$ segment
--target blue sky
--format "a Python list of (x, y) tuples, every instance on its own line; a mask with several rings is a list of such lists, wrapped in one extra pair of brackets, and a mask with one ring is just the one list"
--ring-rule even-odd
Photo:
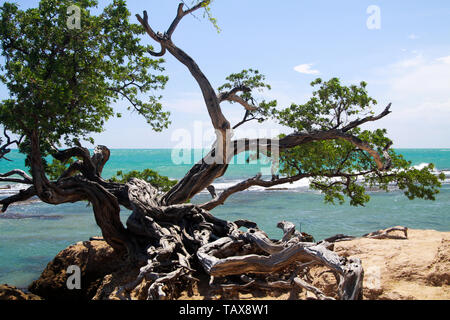
[[(212, 10), (222, 31), (218, 34), (201, 13), (184, 18), (173, 37), (175, 43), (194, 58), (216, 88), (222, 84), (226, 76), (246, 68), (256, 68), (265, 74), (273, 90), (260, 94), (267, 99), (277, 99), (282, 107), (293, 103), (303, 103), (312, 95), (309, 83), (317, 77), (325, 79), (338, 76), (345, 84), (358, 83), (363, 80), (367, 82), (370, 95), (379, 101), (376, 111), (381, 111), (389, 102), (393, 102), (392, 115), (366, 128), (386, 127), (397, 148), (450, 148), (450, 3), (446, 0), (420, 1), (389, 0), (383, 1), (346, 0), (340, 1), (285, 0), (276, 2), (263, 0), (214, 0)], [(172, 127), (161, 133), (154, 133), (139, 115), (124, 113), (125, 117), (108, 121), (105, 132), (95, 136), (96, 142), (114, 148), (172, 148), (195, 138), (194, 132), (200, 125), (204, 135), (211, 128), (208, 116), (196, 83), (184, 66), (167, 53), (165, 68), (170, 80), (163, 94), (163, 105), (171, 112)], [(155, 30), (164, 31), (173, 19), (178, 1), (174, 0), (129, 1), (129, 9), (134, 14), (148, 10), (150, 23)], [(251, 124), (236, 135), (270, 134), (270, 130), (288, 131), (272, 123), (262, 125)], [(372, 4), (380, 9), (380, 29), (368, 29), (367, 21), (371, 15), (366, 11)], [(239, 121), (244, 113), (238, 105), (223, 104), (224, 112), (232, 123)], [(24, 8), (37, 5), (38, 1), (16, 1)], [(118, 111), (125, 109), (126, 103), (119, 103), (116, 107)], [(0, 87), (0, 98), (8, 95), (4, 89)], [(152, 43), (147, 36), (143, 42)], [(107, 1), (100, 1), (101, 8)]]

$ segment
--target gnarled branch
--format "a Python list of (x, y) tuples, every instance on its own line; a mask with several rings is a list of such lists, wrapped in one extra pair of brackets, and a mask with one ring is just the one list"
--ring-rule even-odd
[(205, 0), (207, 1), (202, 1), (196, 5), (189, 9), (185, 10), (183, 9), (184, 3), (180, 3), (178, 7), (177, 14), (175, 18), (168, 29), (166, 33), (166, 36), (170, 39), (179, 23), (182, 19), (185, 16), (209, 4), (210, 0)]
[(24, 137), (23, 135), (17, 140), (11, 140), (10, 136), (8, 135), (6, 127), (4, 127), (3, 133), (6, 138), (6, 142), (2, 145), (1, 146), (2, 140), (0, 137), (0, 159), (4, 159), (8, 161), (12, 161), (5, 157), (6, 153), (7, 154), (12, 150), (8, 148), (12, 145), (15, 144), (18, 146), (22, 141)]
[(308, 174), (303, 174), (291, 177), (283, 178), (277, 180), (271, 181), (266, 181), (261, 179), (261, 175), (259, 174), (254, 177), (241, 182), (227, 189), (222, 192), (212, 200), (200, 206), (203, 209), (207, 210), (211, 210), (216, 207), (225, 203), (225, 202), (232, 194), (246, 190), (253, 186), (259, 186), (268, 188), (277, 185), (294, 182), (307, 177), (312, 177)]
[(392, 103), (389, 103), (387, 107), (385, 108), (383, 112), (376, 116), (372, 116), (366, 117), (362, 119), (358, 119), (354, 121), (353, 121), (341, 129), (343, 131), (341, 132), (346, 132), (359, 126), (365, 123), (379, 120), (393, 112), (389, 110), (391, 109)]
[[(0, 174), (0, 181), (3, 182), (13, 182), (27, 184), (31, 184), (33, 183), (33, 179), (26, 173), (23, 170), (15, 169), (3, 174)], [(23, 179), (11, 178), (9, 177), (13, 175), (19, 175), (23, 177)]]
[(31, 198), (32, 197), (37, 195), (36, 191), (33, 185), (27, 189), (23, 190), (21, 190), (16, 194), (6, 198), (0, 200), (0, 205), (2, 205), (2, 209), (1, 210), (2, 212), (6, 212), (7, 208), (12, 204), (18, 202), (25, 201)]
[(219, 102), (228, 101), (232, 102), (236, 102), (242, 105), (246, 110), (250, 112), (255, 111), (259, 108), (255, 106), (250, 104), (237, 94), (239, 92), (249, 92), (252, 90), (251, 89), (245, 86), (238, 86), (227, 92), (223, 92), (218, 95), (218, 98)]
[(225, 101), (236, 102), (242, 105), (246, 110), (251, 112), (254, 111), (258, 110), (258, 107), (252, 105), (247, 102), (241, 97), (235, 94), (230, 94), (232, 95), (229, 95), (225, 98), (221, 98), (220, 97), (221, 101)]

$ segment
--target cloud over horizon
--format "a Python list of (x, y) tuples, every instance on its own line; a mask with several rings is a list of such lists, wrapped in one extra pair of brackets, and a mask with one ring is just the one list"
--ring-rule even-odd
[(395, 138), (395, 142), (402, 147), (410, 148), (419, 147), (437, 148), (449, 146), (448, 137), (448, 121), (450, 117), (450, 56), (431, 57), (420, 54), (414, 56), (406, 58), (384, 67), (384, 73), (378, 75), (379, 82), (384, 85), (378, 95), (386, 97), (386, 102), (393, 102), (393, 112), (390, 116), (383, 119), (382, 123)]
[(320, 73), (320, 71), (319, 70), (311, 69), (311, 67), (315, 64), (302, 64), (295, 67), (294, 66), (294, 70), (300, 73), (304, 74), (315, 75), (319, 75)]

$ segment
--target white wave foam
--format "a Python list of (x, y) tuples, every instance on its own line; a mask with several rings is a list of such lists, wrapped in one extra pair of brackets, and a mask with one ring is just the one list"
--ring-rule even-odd
[(443, 173), (444, 173), (445, 177), (444, 184), (450, 184), (450, 171), (448, 170), (444, 170), (440, 172)]
[[(422, 163), (420, 164), (412, 167), (419, 170), (420, 170), (430, 165), (430, 163)], [(433, 171), (436, 172), (447, 174), (450, 174), (450, 170), (447, 169), (441, 170), (440, 169), (435, 167)]]
[(10, 184), (1, 184), (0, 187), (0, 195), (4, 194), (6, 195), (19, 193), (18, 192), (21, 190), (29, 188), (29, 185), (25, 184), (16, 183), (12, 183)]
[[(306, 178), (292, 183), (288, 183), (267, 188), (258, 186), (254, 186), (246, 190), (249, 191), (264, 191), (268, 190), (279, 191), (305, 191), (309, 188), (311, 180), (310, 178)], [(17, 193), (21, 190), (26, 189), (30, 186), (29, 185), (17, 183), (0, 183), (0, 196), (4, 195), (5, 196), (12, 195)], [(213, 183), (213, 185), (217, 191), (222, 191), (231, 187), (245, 180), (246, 179), (235, 179), (231, 180), (226, 180), (222, 182)], [(450, 170), (443, 170), (441, 171), (435, 168), (434, 170), (435, 174), (444, 173), (446, 177), (444, 184), (450, 184)], [(422, 163), (413, 167), (419, 170), (423, 169), (429, 165), (429, 163)], [(207, 194), (210, 193), (205, 189), (200, 193)]]
[[(253, 191), (277, 190), (292, 190), (305, 189), (309, 187), (310, 183), (310, 179), (305, 178), (295, 182), (283, 184), (268, 188), (263, 187), (259, 186), (254, 186), (246, 190)], [(231, 180), (223, 182), (213, 183), (214, 188), (218, 191), (221, 191), (229, 188), (245, 180), (243, 179), (241, 180)], [(204, 193), (208, 193), (207, 191), (203, 191)]]
[[(413, 168), (418, 169), (416, 170), (421, 170), (429, 166), (431, 164), (429, 163), (421, 163), (421, 164), (413, 166)], [(435, 172), (439, 172), (435, 167), (433, 171)]]
[[(306, 178), (295, 182), (279, 185), (269, 188), (262, 187), (258, 186), (254, 186), (246, 190), (249, 191), (264, 191), (268, 190), (281, 191), (298, 191), (302, 192), (308, 190), (310, 185), (312, 178)], [(217, 191), (222, 191), (231, 187), (245, 180), (246, 179), (239, 180), (230, 180), (222, 182), (213, 183), (213, 185)], [(432, 172), (436, 174), (445, 173), (446, 177), (444, 184), (450, 184), (450, 170), (439, 170), (435, 168)], [(413, 168), (420, 170), (429, 166), (429, 163), (421, 163), (421, 164), (413, 166)], [(340, 178), (332, 178), (331, 181), (335, 181)], [(202, 193), (209, 193), (205, 189)], [(360, 178), (358, 179), (364, 180), (364, 178)]]
[[(446, 179), (444, 180), (444, 184), (446, 184), (450, 183), (450, 170), (440, 170), (436, 168), (434, 168), (433, 173), (437, 175), (438, 175), (442, 173), (445, 175)], [(430, 164), (428, 163), (421, 163), (421, 164), (414, 166), (412, 166), (416, 169), (420, 170), (428, 166)]]

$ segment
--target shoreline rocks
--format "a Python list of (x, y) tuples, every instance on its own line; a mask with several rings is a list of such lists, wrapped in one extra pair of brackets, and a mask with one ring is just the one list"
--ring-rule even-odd
[[(450, 300), (450, 232), (441, 232), (430, 230), (414, 230), (408, 229), (408, 239), (382, 239), (356, 238), (334, 243), (334, 251), (344, 257), (358, 256), (362, 261), (365, 272), (363, 295), (364, 299), (379, 300), (432, 300), (439, 299)], [(31, 295), (16, 288), (5, 285), (0, 287), (0, 299), (23, 300), (39, 299), (54, 300), (66, 300), (117, 299), (117, 288), (134, 280), (139, 268), (130, 266), (115, 254), (112, 248), (104, 240), (96, 239), (92, 241), (79, 242), (61, 251), (47, 266), (38, 280), (34, 281), (29, 288)], [(68, 290), (66, 283), (68, 276), (66, 270), (71, 265), (78, 265), (81, 271), (81, 290)], [(333, 275), (325, 273), (322, 277), (315, 280), (313, 284), (326, 292), (332, 293), (336, 284)], [(211, 299), (204, 289), (192, 295), (183, 294), (182, 299)], [(256, 294), (250, 297), (244, 299), (286, 299), (286, 295), (263, 296)], [(131, 295), (131, 299), (139, 299), (141, 293), (137, 291)], [(315, 275), (324, 273), (322, 269), (310, 270)]]
[(39, 300), (43, 300), (42, 298), (34, 294), (25, 292), (24, 291), (12, 286), (10, 286), (6, 284), (2, 284), (1, 286), (0, 284), (0, 301), (5, 300), (12, 301)]
[[(70, 246), (59, 253), (47, 266), (42, 273), (39, 279), (34, 281), (29, 287), (30, 292), (42, 297), (47, 300), (90, 300), (95, 295), (100, 280), (106, 275), (114, 271), (121, 266), (122, 261), (114, 252), (112, 248), (104, 241), (83, 241)], [(68, 278), (67, 270), (70, 265), (79, 266), (81, 273), (81, 290), (69, 290), (66, 283)]]

